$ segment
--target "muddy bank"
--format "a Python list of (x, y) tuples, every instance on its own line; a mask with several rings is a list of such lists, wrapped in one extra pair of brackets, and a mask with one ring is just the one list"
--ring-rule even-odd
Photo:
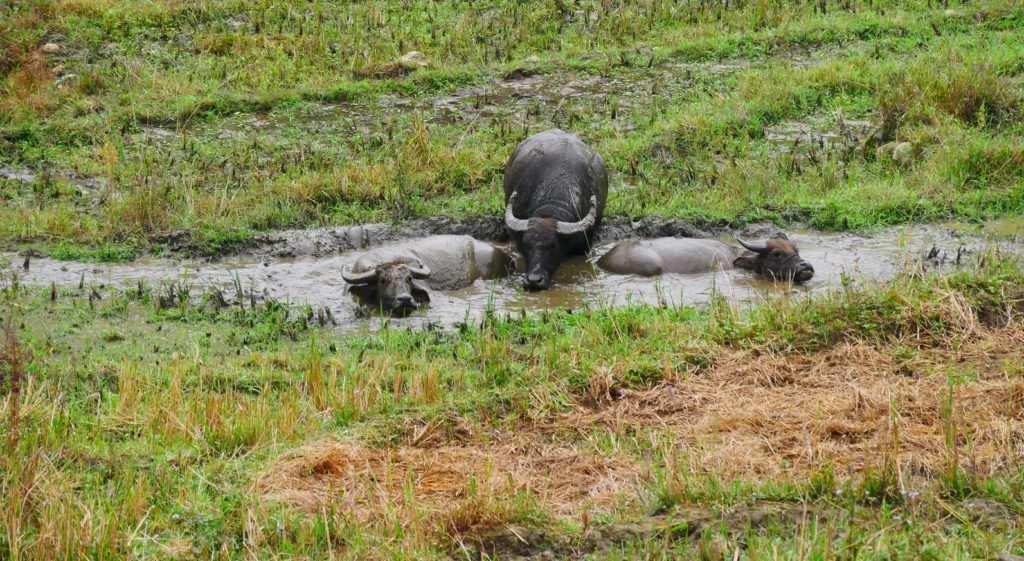
[[(371, 247), (394, 240), (412, 231), (370, 227), (293, 232), (257, 245), (253, 251), (212, 261), (147, 258), (124, 264), (93, 264), (32, 257), (26, 271), (23, 257), (8, 253), (6, 277), (17, 275), (19, 283), (43, 286), (136, 286), (140, 281), (154, 287), (190, 285), (196, 293), (204, 291), (233, 294), (242, 289), (246, 300), (268, 299), (329, 309), (341, 329), (358, 331), (378, 329), (384, 322), (417, 328), (432, 325), (446, 327), (479, 320), (486, 314), (510, 315), (555, 309), (597, 308), (643, 304), (661, 306), (704, 305), (717, 295), (738, 303), (754, 302), (774, 296), (800, 297), (844, 288), (861, 281), (887, 281), (908, 267), (954, 266), (961, 260), (992, 246), (991, 241), (941, 226), (915, 226), (886, 230), (871, 236), (796, 230), (790, 233), (805, 259), (813, 264), (817, 273), (811, 281), (797, 286), (766, 281), (743, 271), (731, 270), (692, 275), (666, 275), (654, 278), (609, 274), (594, 267), (593, 262), (611, 248), (614, 238), (704, 233), (685, 221), (655, 220), (611, 225), (591, 257), (569, 257), (555, 274), (553, 288), (542, 292), (522, 292), (519, 277), (477, 282), (461, 290), (432, 292), (430, 305), (408, 317), (386, 320), (375, 316), (367, 317), (354, 303), (340, 274)], [(500, 221), (456, 223), (470, 233), (500, 235)], [(440, 231), (452, 233), (460, 230), (440, 220), (416, 226), (415, 236)], [(771, 224), (761, 224), (748, 229), (742, 234), (761, 239), (774, 233)], [(999, 242), (1006, 251), (1024, 253), (1020, 242)], [(513, 252), (508, 242), (492, 241), (496, 245)], [(730, 243), (731, 236), (720, 237)]]
[[(249, 244), (238, 248), (236, 254), (274, 258), (311, 256), (316, 257), (363, 249), (389, 242), (438, 234), (469, 235), (481, 240), (500, 243), (510, 242), (502, 217), (481, 216), (462, 219), (434, 217), (406, 222), (400, 225), (372, 224), (358, 226), (295, 230), (256, 235)], [(686, 220), (647, 216), (637, 221), (619, 216), (604, 218), (598, 240), (600, 244), (636, 237), (659, 237), (668, 236), (691, 237), (709, 237), (725, 232), (723, 225), (699, 224)], [(189, 239), (179, 239), (176, 250), (189, 249)]]

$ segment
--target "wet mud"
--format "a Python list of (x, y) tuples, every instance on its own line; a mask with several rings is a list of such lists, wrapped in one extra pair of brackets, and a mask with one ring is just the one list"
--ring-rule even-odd
[[(859, 282), (888, 280), (909, 266), (955, 266), (956, 262), (997, 243), (1008, 251), (1024, 253), (1020, 243), (1006, 240), (996, 242), (942, 226), (914, 226), (863, 236), (851, 233), (789, 232), (804, 258), (813, 264), (817, 273), (811, 281), (800, 285), (768, 282), (740, 269), (692, 275), (665, 275), (653, 278), (610, 274), (596, 268), (593, 263), (610, 248), (611, 240), (601, 242), (590, 257), (569, 257), (556, 273), (552, 289), (540, 292), (524, 292), (520, 287), (521, 275), (490, 281), (481, 280), (462, 290), (432, 292), (430, 305), (405, 318), (383, 318), (360, 310), (349, 294), (340, 273), (367, 251), (398, 233), (355, 228), (314, 231), (258, 254), (237, 255), (212, 262), (150, 258), (124, 264), (101, 265), (33, 257), (27, 270), (23, 270), (23, 257), (7, 253), (10, 269), (4, 275), (18, 275), (19, 283), (46, 286), (110, 285), (134, 288), (140, 281), (156, 286), (175, 283), (191, 285), (195, 291), (212, 290), (234, 293), (239, 284), (250, 297), (328, 308), (342, 330), (359, 331), (378, 329), (385, 321), (394, 326), (451, 328), (465, 322), (477, 322), (488, 313), (514, 316), (543, 310), (597, 308), (643, 304), (665, 306), (704, 305), (717, 295), (741, 304), (779, 296), (800, 297), (834, 291)], [(742, 233), (756, 238), (771, 235), (769, 225), (762, 225)], [(510, 243), (492, 242), (511, 251)]]
[[(400, 240), (441, 234), (468, 235), (484, 241), (505, 243), (509, 240), (502, 217), (481, 216), (462, 219), (453, 219), (439, 216), (410, 221), (400, 225), (370, 224), (357, 226), (291, 230), (256, 235), (247, 246), (238, 248), (238, 253), (255, 257), (273, 258), (311, 256), (318, 257), (340, 252), (358, 250)], [(725, 231), (710, 224), (699, 224), (686, 220), (647, 216), (635, 221), (618, 215), (603, 218), (598, 243), (614, 242), (634, 237), (646, 238), (671, 236), (692, 237), (711, 237)], [(171, 235), (157, 240), (174, 250), (187, 250), (192, 242), (186, 232), (179, 235)]]
[(63, 182), (73, 187), (82, 196), (95, 197), (105, 189), (106, 183), (101, 179), (85, 176), (75, 171), (66, 171), (54, 169), (34, 170), (23, 167), (8, 166), (0, 168), (0, 181), (11, 181), (29, 185), (38, 183), (51, 184), (57, 182)]
[[(672, 513), (652, 516), (632, 524), (609, 524), (585, 528), (581, 534), (572, 535), (551, 531), (511, 525), (477, 536), (469, 536), (461, 540), (459, 551), (453, 552), (452, 559), (478, 558), (522, 561), (579, 560), (602, 558), (647, 558), (644, 554), (652, 545), (655, 551), (662, 551), (681, 541), (701, 541), (703, 552), (709, 557), (728, 559), (739, 555), (739, 551), (729, 541), (741, 540), (751, 532), (770, 531), (775, 528), (787, 528), (796, 533), (807, 527), (824, 525), (830, 520), (848, 515), (834, 505), (825, 502), (800, 504), (763, 501), (734, 505), (717, 512), (691, 507), (681, 507)], [(949, 508), (965, 513), (972, 522), (989, 531), (1013, 531), (1021, 525), (1021, 517), (1001, 502), (971, 499), (959, 502)], [(949, 519), (944, 522), (955, 526), (960, 520)]]
[(765, 128), (765, 137), (771, 152), (777, 155), (784, 154), (813, 159), (824, 159), (836, 155), (842, 160), (848, 160), (851, 155), (860, 150), (872, 127), (871, 122), (866, 120), (845, 119), (841, 116), (826, 117), (821, 115), (802, 120), (787, 120)]
[(482, 535), (463, 540), (462, 549), (453, 558), (481, 558), (510, 559), (520, 561), (545, 561), (553, 559), (584, 560), (606, 555), (614, 551), (637, 553), (634, 549), (652, 543), (664, 545), (687, 539), (698, 538), (707, 532), (716, 532), (715, 538), (722, 539), (725, 535), (737, 536), (749, 531), (782, 526), (797, 527), (815, 520), (819, 523), (835, 513), (830, 508), (813, 505), (796, 505), (760, 501), (750, 505), (738, 505), (718, 514), (709, 512), (705, 509), (684, 509), (669, 515), (654, 516), (634, 524), (611, 524), (585, 529), (581, 535), (570, 535), (516, 526), (510, 526)]

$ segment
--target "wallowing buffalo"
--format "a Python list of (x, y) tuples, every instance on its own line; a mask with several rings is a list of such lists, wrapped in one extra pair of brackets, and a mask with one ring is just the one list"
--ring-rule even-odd
[(550, 286), (553, 275), (566, 255), (588, 252), (601, 222), (608, 191), (608, 182), (605, 164), (600, 156), (575, 136), (555, 128), (529, 137), (518, 145), (504, 168), (505, 223), (526, 263), (524, 287), (529, 290), (543, 290)]
[(805, 282), (814, 276), (814, 268), (801, 257), (795, 244), (787, 239), (772, 239), (763, 244), (754, 244), (737, 240), (747, 251), (719, 241), (700, 239), (676, 238), (660, 238), (651, 240), (630, 240), (618, 243), (598, 261), (598, 266), (612, 273), (651, 276), (667, 273), (691, 274), (707, 272), (718, 269), (744, 268), (774, 280), (791, 280), (797, 282)]
[(468, 286), (478, 279), (489, 279), (507, 275), (513, 268), (512, 261), (504, 251), (468, 236), (437, 235), (402, 244), (374, 249), (359, 258), (348, 271), (342, 271), (343, 279), (350, 284), (349, 291), (363, 304), (397, 314), (409, 313), (430, 300), (428, 289), (453, 290)]

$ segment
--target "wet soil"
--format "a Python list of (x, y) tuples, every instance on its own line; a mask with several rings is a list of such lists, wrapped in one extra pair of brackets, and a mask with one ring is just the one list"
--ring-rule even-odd
[[(758, 63), (755, 59), (733, 59), (716, 62), (697, 62), (674, 59), (657, 61), (647, 52), (595, 73), (554, 68), (542, 73), (528, 67), (515, 69), (478, 84), (439, 94), (412, 96), (392, 94), (338, 103), (306, 103), (265, 112), (242, 112), (209, 121), (199, 120), (177, 124), (145, 125), (127, 138), (127, 152), (152, 149), (173, 154), (188, 154), (196, 149), (193, 143), (225, 143), (229, 145), (260, 145), (263, 149), (254, 151), (252, 166), (271, 165), (271, 153), (298, 147), (331, 151), (344, 150), (339, 144), (355, 139), (388, 138), (404, 126), (402, 119), (419, 118), (429, 125), (455, 125), (463, 129), (482, 121), (509, 131), (524, 131), (553, 125), (576, 130), (611, 128), (626, 132), (635, 129), (639, 120), (657, 114), (660, 105), (677, 103), (694, 90), (717, 90), (726, 78)], [(834, 150), (850, 150), (867, 128), (867, 122), (815, 116), (806, 120), (782, 122), (765, 131), (771, 153), (822, 156)], [(84, 177), (75, 172), (57, 169), (41, 172), (20, 168), (0, 167), (0, 178), (31, 183), (44, 176), (60, 178), (79, 189), (83, 195), (98, 200), (106, 191), (103, 179)], [(833, 48), (783, 53), (771, 60), (788, 60), (798, 66), (835, 56), (840, 52)]]
[(6, 180), (31, 185), (41, 181), (45, 183), (62, 182), (67, 183), (77, 190), (81, 196), (95, 196), (105, 189), (105, 182), (101, 179), (87, 177), (75, 171), (65, 171), (53, 169), (38, 171), (22, 167), (7, 166), (0, 168), (0, 181)]
[(464, 540), (456, 558), (485, 558), (541, 561), (552, 559), (588, 559), (595, 555), (605, 554), (616, 548), (653, 541), (666, 544), (697, 536), (718, 527), (730, 535), (738, 535), (750, 529), (757, 530), (773, 526), (785, 527), (805, 523), (822, 522), (830, 513), (823, 508), (809, 505), (774, 503), (764, 501), (749, 505), (737, 505), (717, 514), (693, 508), (676, 512), (671, 515), (656, 516), (635, 524), (615, 524), (589, 528), (581, 535), (568, 536), (516, 526), (509, 526), (485, 535)]
[[(802, 254), (817, 269), (814, 279), (801, 285), (768, 282), (745, 271), (733, 270), (693, 275), (667, 275), (653, 278), (609, 274), (594, 267), (593, 262), (609, 249), (613, 239), (678, 234), (688, 235), (689, 224), (684, 221), (652, 221), (648, 223), (613, 226), (589, 259), (583, 256), (569, 257), (556, 273), (552, 289), (540, 292), (522, 292), (519, 277), (478, 282), (458, 291), (433, 291), (430, 305), (405, 318), (390, 318), (391, 325), (452, 327), (467, 321), (477, 321), (488, 312), (513, 315), (544, 310), (613, 307), (640, 303), (671, 306), (707, 304), (716, 293), (734, 302), (747, 303), (775, 296), (797, 297), (837, 290), (861, 281), (886, 281), (908, 266), (955, 266), (956, 261), (997, 242), (1010, 251), (1024, 252), (1020, 243), (1009, 241), (990, 242), (983, 237), (940, 226), (917, 226), (886, 230), (870, 237), (851, 233), (789, 232)], [(215, 289), (234, 294), (237, 279), (247, 294), (330, 309), (342, 330), (379, 329), (384, 319), (362, 314), (348, 293), (340, 271), (355, 262), (367, 249), (412, 233), (419, 235), (429, 231), (394, 230), (369, 226), (296, 232), (266, 242), (258, 251), (213, 261), (149, 258), (126, 264), (92, 264), (40, 258), (31, 258), (28, 270), (23, 269), (24, 258), (10, 253), (8, 275), (17, 274), (22, 284), (67, 286), (80, 284), (134, 287), (140, 280), (153, 285), (185, 282), (198, 290)], [(771, 224), (751, 227), (742, 234), (760, 238), (772, 234)], [(485, 227), (497, 234), (501, 224), (458, 222), (466, 230)], [(459, 232), (451, 223), (440, 220), (430, 225), (430, 231)], [(491, 242), (513, 252), (508, 242)]]
[[(278, 111), (233, 114), (211, 123), (198, 122), (180, 127), (144, 126), (134, 140), (141, 144), (172, 145), (187, 136), (216, 140), (258, 141), (270, 145), (290, 144), (299, 138), (316, 146), (318, 140), (334, 134), (369, 135), (385, 131), (399, 119), (416, 114), (429, 124), (467, 124), (482, 120), (525, 129), (551, 123), (564, 128), (578, 128), (608, 126), (622, 130), (632, 130), (634, 116), (647, 114), (660, 103), (670, 102), (697, 87), (708, 88), (760, 61), (749, 59), (732, 59), (715, 62), (671, 58), (657, 61), (651, 53), (638, 53), (607, 68), (591, 73), (560, 68), (540, 70), (527, 65), (487, 79), (484, 83), (460, 88), (446, 93), (415, 96), (388, 94), (374, 98), (330, 104), (310, 104)], [(794, 66), (805, 66), (860, 49), (862, 45), (853, 44), (840, 49), (834, 46), (781, 53), (770, 60), (790, 61)], [(841, 128), (821, 131), (829, 140), (842, 136), (845, 131)]]
[[(577, 560), (601, 558), (615, 551), (624, 558), (634, 558), (630, 553), (639, 554), (650, 544), (670, 547), (676, 541), (701, 539), (704, 551), (725, 558), (734, 558), (741, 552), (727, 549), (727, 539), (733, 540), (749, 534), (776, 528), (796, 533), (803, 527), (822, 526), (830, 519), (848, 517), (849, 513), (828, 502), (792, 503), (757, 501), (751, 504), (736, 504), (716, 513), (693, 507), (681, 508), (671, 514), (654, 516), (635, 524), (613, 524), (588, 528), (579, 535), (568, 536), (549, 531), (509, 526), (485, 534), (464, 539), (457, 546), (453, 559), (505, 559), (521, 561), (544, 561), (556, 559)], [(986, 529), (1011, 533), (1017, 531), (1023, 522), (1019, 513), (996, 501), (969, 500), (950, 508), (967, 514), (971, 521)], [(959, 522), (955, 517), (939, 523), (953, 525)], [(893, 517), (894, 523), (902, 520), (898, 514)]]
[(872, 126), (871, 122), (866, 120), (845, 119), (841, 114), (829, 117), (818, 115), (801, 120), (787, 120), (765, 128), (765, 138), (773, 154), (787, 154), (814, 159), (823, 159), (836, 155), (842, 160), (847, 160), (854, 152), (859, 151)]
[[(238, 252), (256, 257), (280, 257), (323, 256), (339, 252), (363, 249), (387, 242), (439, 234), (469, 235), (478, 239), (493, 242), (508, 243), (509, 239), (501, 217), (482, 216), (460, 219), (437, 216), (406, 222), (400, 225), (374, 224), (346, 227), (293, 230), (256, 235), (246, 247), (237, 248)], [(720, 226), (683, 220), (649, 216), (634, 221), (618, 215), (603, 219), (599, 241), (603, 243), (638, 237), (642, 238), (671, 236), (692, 237), (711, 237), (725, 232)], [(190, 242), (187, 235), (167, 237), (170, 247), (177, 249), (188, 249)]]

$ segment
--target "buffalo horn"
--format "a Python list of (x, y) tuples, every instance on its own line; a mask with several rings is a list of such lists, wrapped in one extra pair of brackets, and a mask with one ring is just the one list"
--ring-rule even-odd
[(558, 234), (565, 235), (577, 234), (586, 230), (593, 226), (597, 217), (597, 200), (596, 195), (590, 198), (591, 207), (589, 213), (581, 220), (577, 222), (557, 222), (556, 227)]
[(763, 244), (760, 245), (748, 243), (737, 237), (736, 239), (738, 243), (748, 250), (759, 254), (763, 253), (767, 251), (767, 246)]
[(350, 273), (344, 269), (342, 271), (342, 277), (347, 283), (354, 284), (368, 283), (376, 280), (378, 275), (377, 271), (373, 269), (358, 273)]
[(527, 220), (516, 218), (513, 211), (513, 203), (517, 195), (517, 191), (513, 191), (508, 200), (505, 213), (505, 224), (512, 232), (523, 232), (527, 231), (529, 221)]
[(422, 263), (420, 267), (415, 267), (407, 266), (413, 278), (420, 279), (425, 279), (429, 277), (431, 273), (429, 267)]

